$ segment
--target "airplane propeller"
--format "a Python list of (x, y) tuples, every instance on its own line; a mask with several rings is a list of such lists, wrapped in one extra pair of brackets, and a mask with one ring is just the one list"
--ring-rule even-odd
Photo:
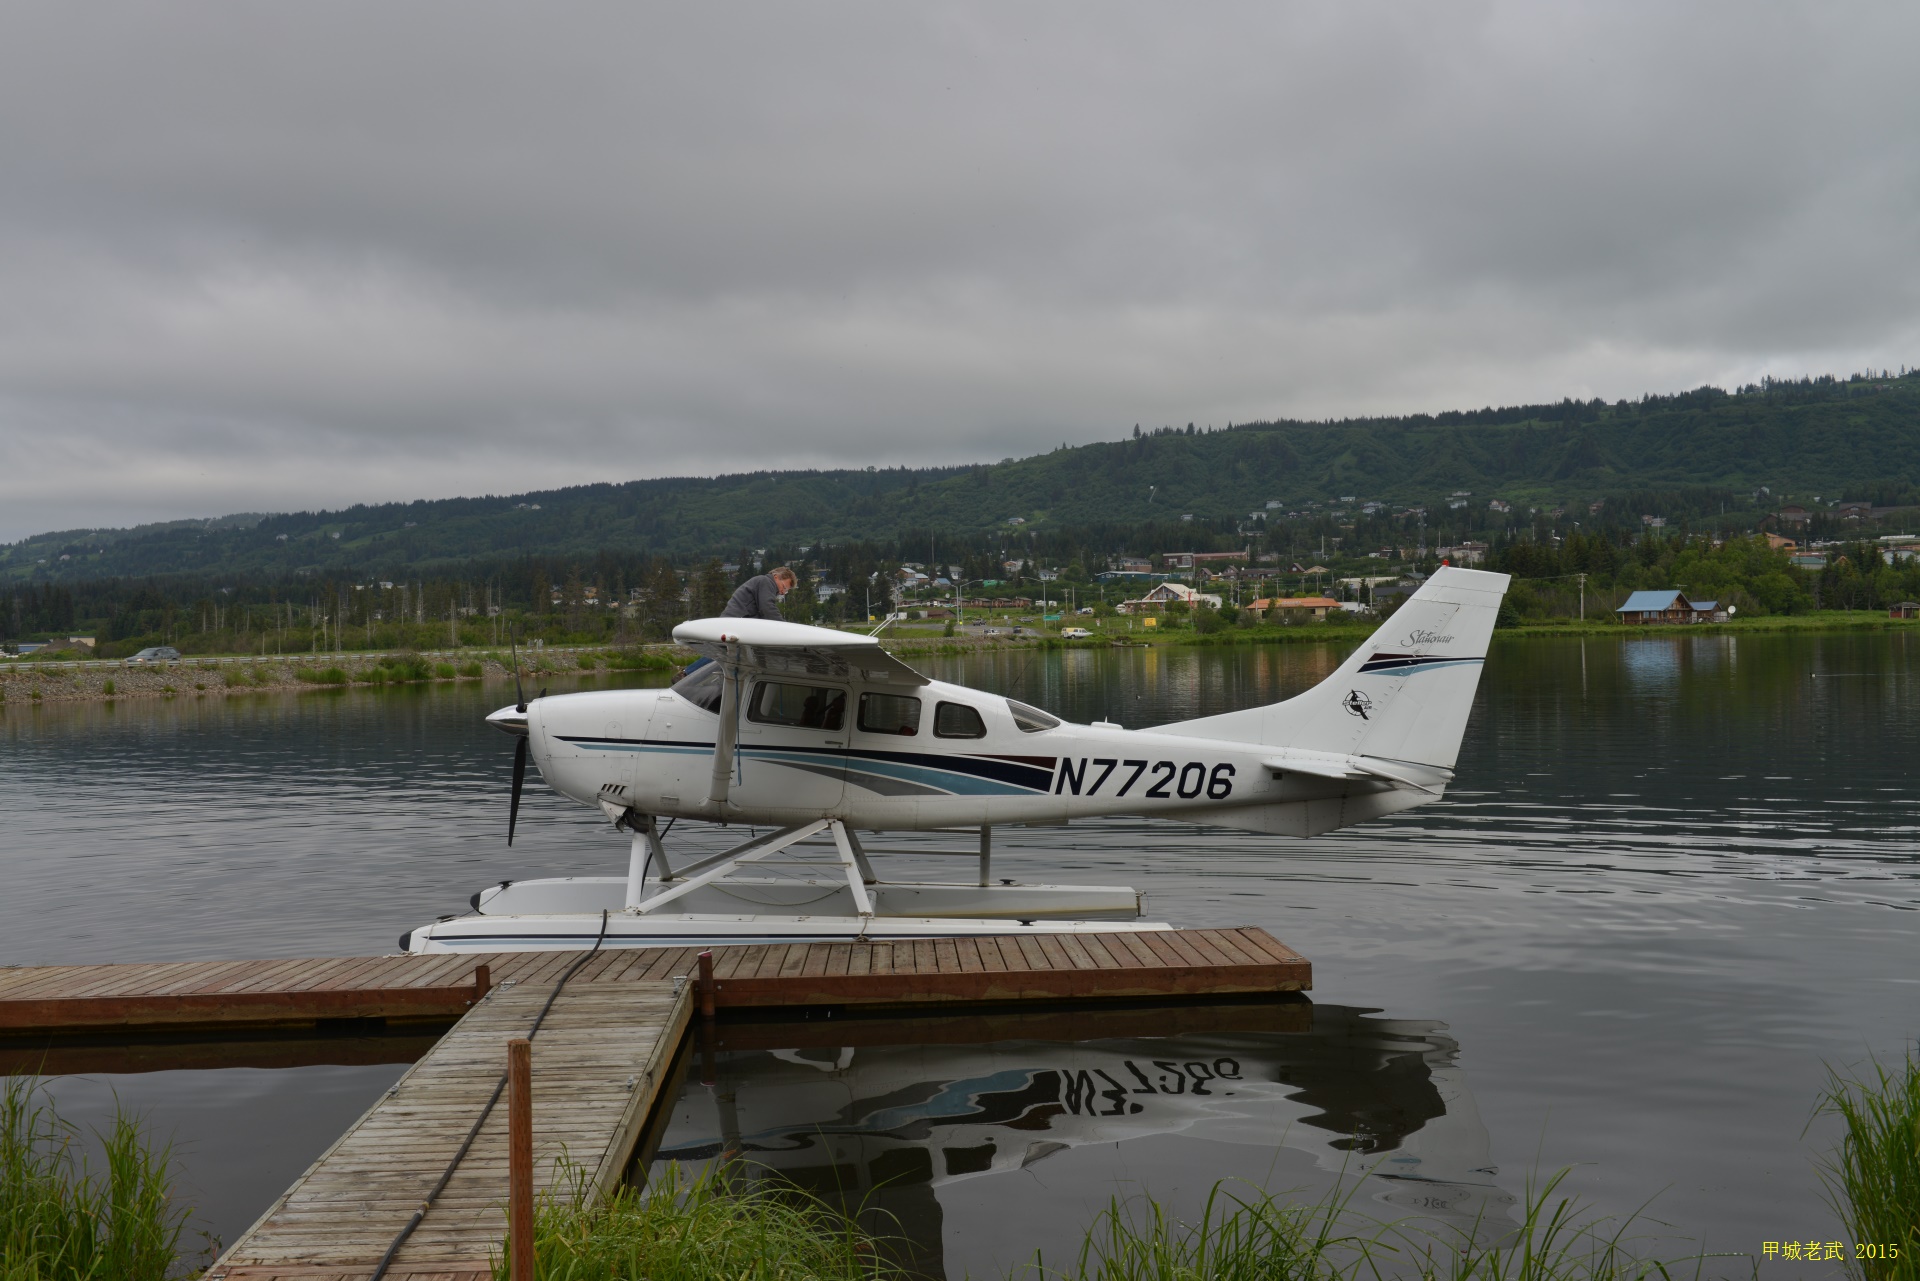
[[(521, 680), (516, 647), (510, 639), (516, 692), (516, 704), (514, 710), (519, 718), (516, 722), (489, 719), (498, 727), (517, 735), (512, 776), (507, 844), (512, 844), (515, 833), (523, 789), (529, 749), (529, 730), (525, 719), (528, 703)], [(534, 698), (544, 697), (547, 691), (544, 686)]]
[(510, 847), (513, 842), (524, 782), (525, 770), (528, 752), (528, 739), (522, 736), (516, 743), (514, 757), (507, 842)]

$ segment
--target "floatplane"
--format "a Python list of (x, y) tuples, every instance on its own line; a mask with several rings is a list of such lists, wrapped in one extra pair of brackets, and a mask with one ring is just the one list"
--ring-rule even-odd
[[(875, 636), (765, 619), (708, 618), (679, 624), (673, 638), (702, 657), (668, 689), (581, 692), (519, 700), (486, 719), (516, 739), (508, 838), (511, 843), (529, 756), (552, 789), (600, 812), (629, 839), (627, 875), (503, 881), (472, 896), (472, 911), (408, 931), (400, 943), (407, 952), (502, 951), (727, 943), (925, 939), (981, 934), (1158, 931), (1133, 887), (1033, 884), (993, 876), (992, 828), (1005, 825), (1050, 826), (1093, 817), (1140, 816), (1307, 838), (1438, 799), (1450, 782), (1507, 575), (1442, 566), (1326, 680), (1284, 702), (1143, 729), (1102, 721), (1076, 725), (1014, 699), (928, 678), (884, 650)], [(940, 881), (897, 881), (881, 876), (862, 833), (957, 831), (977, 840), (977, 875)], [(666, 837), (679, 822), (728, 825), (746, 839), (692, 859), (669, 851)]]

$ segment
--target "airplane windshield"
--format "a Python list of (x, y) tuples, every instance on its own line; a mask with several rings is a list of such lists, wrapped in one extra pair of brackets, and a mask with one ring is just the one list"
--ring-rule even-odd
[(723, 691), (720, 665), (710, 660), (703, 659), (691, 666), (671, 688), (673, 692), (711, 713), (719, 714)]

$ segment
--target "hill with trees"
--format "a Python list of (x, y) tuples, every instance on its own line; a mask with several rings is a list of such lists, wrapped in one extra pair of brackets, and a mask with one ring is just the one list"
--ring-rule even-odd
[(1180, 524), (1233, 534), (1256, 522), (1271, 528), (1368, 501), (1391, 511), (1424, 508), (1428, 529), (1443, 542), (1525, 525), (1529, 509), (1573, 508), (1604, 499), (1610, 517), (1631, 523), (1646, 515), (1702, 521), (1724, 514), (1747, 526), (1779, 504), (1861, 498), (1885, 505), (1914, 501), (1920, 476), (1920, 372), (1763, 383), (1730, 393), (1710, 387), (1632, 402), (1591, 401), (1313, 423), (1294, 421), (1140, 430), (1119, 441), (1060, 448), (1025, 459), (958, 467), (769, 472), (589, 485), (527, 494), (356, 506), (344, 510), (177, 521), (125, 530), (69, 530), (32, 537), (0, 550), (0, 583), (69, 582), (106, 576), (436, 574), (533, 555), (580, 561), (611, 552), (689, 561), (764, 546), (861, 542), (913, 547), (931, 534), (1013, 544), (1076, 529), (1118, 551), (1159, 551), (1157, 526)]
[[(902, 562), (925, 564), (965, 585), (1035, 594), (1043, 574), (1087, 587), (1115, 556), (1239, 550), (1285, 587), (1431, 565), (1452, 552), (1534, 581), (1513, 595), (1517, 611), (1552, 616), (1578, 609), (1569, 575), (1586, 574), (1595, 591), (1666, 585), (1681, 564), (1691, 588), (1721, 580), (1749, 612), (1794, 613), (1841, 601), (1871, 603), (1891, 590), (1920, 595), (1920, 583), (1878, 572), (1862, 539), (1920, 520), (1920, 371), (1699, 390), (1614, 404), (1589, 401), (1377, 419), (1140, 429), (1124, 439), (969, 467), (773, 472), (593, 485), (527, 494), (360, 506), (332, 512), (255, 514), (43, 535), (0, 549), (0, 637), (24, 640), (90, 630), (115, 647), (194, 634), (208, 646), (281, 644), (346, 646), (350, 626), (368, 646), (391, 640), (493, 641), (505, 616), (554, 636), (656, 636), (763, 564), (795, 562), (806, 580), (792, 605), (812, 617), (817, 583), (845, 590), (821, 615), (861, 617), (891, 599)], [(1805, 539), (1855, 539), (1849, 571), (1806, 572), (1750, 534), (1771, 528)]]

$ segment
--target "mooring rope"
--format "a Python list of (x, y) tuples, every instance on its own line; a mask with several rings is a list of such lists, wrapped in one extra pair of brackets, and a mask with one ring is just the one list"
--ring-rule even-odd
[[(400, 1231), (371, 1274), (369, 1281), (382, 1281), (393, 1259), (449, 1184), (457, 1168), (469, 1151), (507, 1087), (509, 1074), (502, 1072), (489, 1099), (436, 1184)], [(527, 1034), (530, 1041), (537, 1034), (564, 987), (577, 971), (601, 949), (609, 926), (610, 912), (603, 909), (603, 922), (594, 946), (574, 962), (560, 977)]]

